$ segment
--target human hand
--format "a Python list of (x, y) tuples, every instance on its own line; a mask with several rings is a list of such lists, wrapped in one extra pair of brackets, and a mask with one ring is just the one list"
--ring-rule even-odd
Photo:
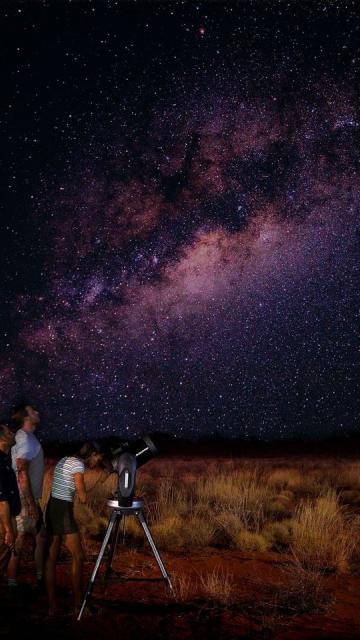
[(35, 502), (33, 501), (29, 501), (29, 502), (26, 506), (26, 513), (29, 519), (36, 521), (38, 517), (37, 507)]
[(14, 532), (13, 529), (7, 529), (5, 532), (4, 540), (5, 544), (9, 546), (10, 547), (14, 547), (16, 537)]

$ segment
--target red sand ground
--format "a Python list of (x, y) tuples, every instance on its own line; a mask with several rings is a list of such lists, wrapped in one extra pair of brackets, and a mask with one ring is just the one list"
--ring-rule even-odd
[[(281, 593), (286, 589), (286, 574), (291, 558), (276, 553), (252, 554), (211, 549), (190, 556), (182, 555), (162, 554), (165, 565), (170, 574), (179, 576), (185, 574), (196, 580), (199, 574), (219, 567), (230, 573), (236, 585), (236, 603), (225, 608), (198, 598), (181, 604), (166, 592), (164, 581), (153, 581), (160, 575), (151, 553), (132, 552), (121, 546), (113, 567), (118, 572), (126, 572), (133, 580), (125, 582), (114, 574), (104, 594), (102, 571), (96, 582), (92, 602), (96, 607), (96, 613), (87, 613), (80, 623), (65, 613), (71, 608), (69, 564), (68, 559), (63, 559), (58, 568), (59, 600), (61, 614), (54, 618), (47, 617), (46, 595), (35, 596), (30, 589), (31, 580), (29, 574), (33, 567), (29, 559), (24, 563), (21, 578), (30, 587), (19, 602), (8, 602), (4, 584), (1, 589), (1, 617), (0, 638), (9, 636), (27, 638), (44, 634), (52, 640), (62, 637), (95, 640), (102, 638), (120, 638), (124, 640), (139, 638), (153, 639), (170, 638), (177, 640), (211, 638), (219, 640), (237, 638), (273, 638), (277, 640), (360, 638), (360, 575), (325, 576), (325, 586), (329, 601), (323, 611), (293, 615), (288, 611), (280, 611), (269, 603), (274, 590)], [(86, 563), (86, 578), (90, 575), (96, 555), (91, 562)]]

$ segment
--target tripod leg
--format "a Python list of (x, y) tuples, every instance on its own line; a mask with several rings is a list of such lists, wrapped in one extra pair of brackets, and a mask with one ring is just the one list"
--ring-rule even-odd
[(77, 620), (80, 621), (83, 613), (86, 606), (87, 600), (91, 594), (96, 577), (104, 554), (110, 538), (117, 515), (116, 511), (114, 510), (110, 518), (107, 530), (104, 537), (101, 548), (99, 553), (90, 579), (88, 583), (84, 598), (82, 604)]
[(155, 544), (148, 526), (141, 510), (137, 514), (138, 519), (142, 526), (146, 536), (157, 562), (163, 577), (165, 579), (170, 590), (173, 592), (173, 587), (169, 576), (165, 568)]
[(105, 577), (105, 590), (106, 588), (106, 584), (108, 579), (112, 572), (112, 563), (115, 551), (117, 547), (119, 532), (120, 523), (122, 518), (122, 514), (118, 513), (114, 526), (111, 538), (111, 542), (110, 551), (106, 566)]

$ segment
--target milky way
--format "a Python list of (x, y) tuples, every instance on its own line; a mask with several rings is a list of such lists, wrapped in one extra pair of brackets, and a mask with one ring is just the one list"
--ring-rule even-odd
[(359, 427), (359, 265), (360, 125), (358, 81), (360, 19), (355, 3), (296, 5), (281, 3), (98, 3), (26, 5), (14, 2), (3, 8), (9, 63), (7, 105), (3, 119), (8, 153), (4, 216), (3, 345), (0, 354), (0, 371), (3, 411), (22, 396), (31, 400), (43, 413), (43, 437), (69, 439), (87, 436), (162, 431), (191, 438), (215, 433), (228, 437), (320, 436), (351, 431)]

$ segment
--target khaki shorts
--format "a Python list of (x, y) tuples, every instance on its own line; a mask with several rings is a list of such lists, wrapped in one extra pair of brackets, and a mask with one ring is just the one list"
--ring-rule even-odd
[(17, 530), (19, 535), (29, 534), (35, 537), (40, 530), (43, 524), (43, 518), (41, 508), (37, 502), (37, 518), (32, 518), (28, 515), (28, 511), (26, 507), (22, 504), (21, 512), (16, 518)]

